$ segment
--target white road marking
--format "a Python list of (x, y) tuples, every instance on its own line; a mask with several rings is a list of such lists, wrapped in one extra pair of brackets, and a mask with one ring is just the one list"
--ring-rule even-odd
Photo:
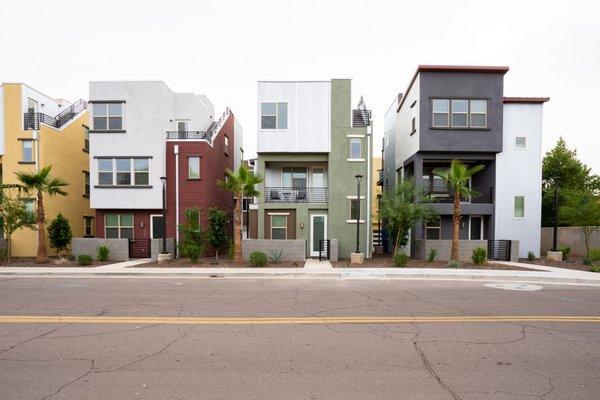
[(541, 290), (544, 286), (519, 283), (509, 283), (505, 284), (495, 283), (491, 283), (489, 284), (485, 284), (485, 287), (500, 289), (506, 290), (523, 291), (536, 291)]

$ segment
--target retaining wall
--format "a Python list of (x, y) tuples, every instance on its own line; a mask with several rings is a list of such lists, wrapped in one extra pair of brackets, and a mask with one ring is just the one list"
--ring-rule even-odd
[(306, 257), (306, 240), (302, 239), (284, 240), (254, 239), (244, 239), (242, 249), (243, 250), (242, 255), (244, 260), (248, 260), (250, 255), (254, 251), (261, 251), (268, 255), (269, 255), (269, 250), (283, 250), (281, 261), (305, 261)]
[[(558, 227), (557, 240), (558, 245), (565, 245), (571, 247), (571, 255), (582, 257), (586, 255), (586, 250), (583, 230), (579, 227)], [(541, 237), (541, 254), (545, 255), (548, 251), (552, 249), (553, 241), (553, 227), (543, 227)], [(596, 230), (591, 235), (589, 241), (590, 249), (596, 248), (600, 248), (600, 230)]]
[(97, 253), (97, 248), (100, 246), (105, 246), (109, 248), (109, 259), (112, 261), (125, 261), (129, 260), (129, 254), (128, 239), (116, 239), (94, 238), (72, 238), (72, 254), (76, 255), (83, 254), (89, 255), (96, 259)]

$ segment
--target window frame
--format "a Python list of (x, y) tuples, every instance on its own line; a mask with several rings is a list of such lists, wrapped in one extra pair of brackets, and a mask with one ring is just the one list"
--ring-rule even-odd
[(89, 136), (89, 132), (90, 130), (88, 126), (84, 125), (83, 124), (84, 132), (84, 142), (83, 151), (89, 153), (89, 142), (90, 144)]
[[(132, 186), (137, 186), (135, 187), (144, 186), (148, 186), (150, 182), (150, 159), (148, 158), (132, 158), (132, 167), (133, 165), (132, 172), (133, 178), (132, 182), (133, 182)], [(137, 170), (136, 161), (140, 161), (138, 160), (144, 160), (147, 162), (147, 166), (146, 170)], [(147, 179), (146, 178), (146, 183), (139, 183), (138, 185), (138, 175), (146, 175)]]
[(229, 153), (229, 137), (226, 135), (224, 135), (224, 151), (225, 155), (228, 155)]
[[(23, 201), (24, 207), (26, 212), (30, 214), (33, 221), (37, 220), (36, 219), (37, 206), (35, 198), (22, 198), (21, 200)], [(29, 205), (31, 205), (31, 210), (29, 210)]]
[[(30, 163), (32, 164), (36, 162), (35, 147), (34, 142), (36, 141), (33, 139), (22, 139), (20, 140), (21, 144), (21, 161), (20, 159), (19, 163), (27, 164)], [(25, 159), (25, 143), (27, 143), (31, 145), (30, 152), (31, 150), (31, 159)]]
[[(527, 137), (525, 136), (515, 136), (514, 139), (514, 143), (513, 143), (515, 151), (516, 150), (526, 150), (527, 148)], [(518, 139), (520, 138), (524, 139), (524, 143), (523, 147), (519, 147), (517, 143), (517, 139)]]
[[(150, 188), (153, 186), (150, 183), (151, 156), (143, 157), (132, 156), (130, 157), (104, 157), (100, 156), (96, 158), (97, 162), (96, 187), (101, 188)], [(129, 184), (117, 184), (117, 174), (124, 174), (129, 172)], [(129, 171), (123, 170), (117, 170), (117, 160), (129, 160)], [(141, 170), (136, 172), (136, 160), (146, 160), (148, 166), (146, 171)], [(100, 162), (108, 159), (111, 163), (111, 171), (101, 169)], [(136, 183), (138, 173), (147, 175), (148, 183)], [(110, 174), (111, 178), (111, 184), (102, 183), (100, 178), (101, 174)]]
[[(513, 196), (513, 219), (516, 219), (521, 220), (526, 218), (525, 213), (525, 197), (527, 196), (518, 194)], [(522, 200), (522, 214), (521, 216), (517, 216), (517, 198), (521, 198)]]
[(88, 197), (90, 196), (91, 190), (90, 177), (90, 173), (91, 172), (83, 170), (84, 180), (84, 185), (83, 196)]
[[(103, 132), (109, 133), (114, 132), (120, 133), (125, 132), (124, 125), (125, 127), (125, 106), (124, 108), (125, 101), (100, 101), (96, 102), (91, 102), (92, 108), (91, 122), (92, 126), (92, 131)], [(120, 118), (121, 122), (119, 128), (111, 128), (110, 119), (112, 118)], [(106, 106), (106, 115), (96, 115), (96, 108), (100, 106)], [(110, 107), (112, 105), (120, 105), (120, 114), (111, 114)], [(106, 124), (104, 128), (98, 127), (96, 125), (96, 119), (104, 119), (105, 123)]]
[[(270, 230), (270, 236), (271, 240), (287, 240), (288, 236), (288, 214), (284, 214), (272, 213), (274, 214), (269, 214)], [(273, 229), (283, 229), (285, 233), (285, 237), (282, 239), (274, 239), (273, 236)], [(285, 221), (285, 226), (274, 226), (273, 223), (273, 217), (282, 217)]]
[[(104, 215), (105, 222), (104, 225), (104, 237), (109, 238), (107, 234), (107, 229), (117, 229), (118, 237), (116, 238), (121, 239), (122, 237), (122, 229), (131, 229), (131, 239), (135, 239), (135, 232), (134, 228), (135, 224), (135, 218), (134, 214), (130, 214), (126, 213), (123, 214), (119, 213), (110, 213)], [(117, 225), (108, 225), (108, 217), (111, 215), (117, 215)], [(131, 216), (131, 225), (122, 225), (122, 216), (125, 215)]]
[[(94, 217), (92, 216), (85, 216), (83, 217), (84, 223), (84, 237), (91, 238), (89, 237), (94, 237), (94, 224), (93, 226)], [(88, 232), (88, 221), (89, 223), (89, 235)]]
[[(360, 161), (364, 161), (363, 147), (363, 138), (361, 137), (349, 137), (348, 144), (348, 148), (349, 152), (348, 156), (348, 160)], [(353, 156), (352, 152), (353, 148), (353, 143), (358, 143), (360, 147), (360, 154), (358, 158), (354, 157)]]
[[(489, 130), (489, 99), (485, 98), (444, 98), (432, 97), (430, 102), (431, 106), (431, 120), (430, 129), (436, 129), (468, 130)], [(466, 125), (454, 125), (453, 120), (453, 114), (465, 114), (465, 111), (454, 112), (452, 103), (459, 101), (467, 101)], [(448, 112), (436, 112), (434, 108), (434, 102), (441, 101), (447, 102), (448, 106)], [(447, 125), (435, 125), (435, 118), (436, 114), (448, 114)], [(476, 101), (481, 101), (485, 102), (485, 112), (473, 112), (472, 103)], [(472, 119), (473, 115), (484, 115), (484, 126), (473, 125)]]
[[(356, 195), (348, 195), (350, 196), (346, 196), (347, 201), (348, 213), (348, 218), (345, 222), (355, 224), (357, 223), (357, 219), (356, 218), (352, 218), (352, 206), (353, 202), (357, 201), (359, 202), (365, 200), (365, 198), (362, 194), (358, 199)], [(363, 204), (361, 204), (360, 207), (360, 213), (358, 222), (360, 224), (365, 223), (365, 219), (360, 217), (364, 214), (366, 217), (366, 213), (365, 213)]]
[[(450, 99), (450, 127), (455, 128), (470, 128), (470, 100), (466, 99)], [(454, 111), (454, 102), (466, 102), (466, 111)], [(464, 115), (465, 121), (465, 125), (454, 125), (454, 115)]]
[[(424, 225), (424, 239), (427, 240), (441, 240), (441, 221), (439, 218), (438, 220), (434, 220), (425, 222)], [(438, 239), (429, 239), (428, 236), (428, 231), (430, 231), (431, 230), (437, 230), (438, 232)], [(430, 225), (433, 223), (435, 225)]]
[[(259, 113), (260, 117), (259, 119), (260, 131), (285, 131), (289, 130), (289, 102), (285, 101), (261, 101), (259, 104)], [(267, 128), (263, 127), (263, 117), (275, 117), (275, 128)], [(275, 104), (275, 110), (274, 114), (263, 114), (262, 107), (263, 109), (263, 104)], [(281, 127), (280, 118), (280, 105), (282, 105), (285, 104), (285, 127)]]
[[(114, 158), (114, 173), (115, 178), (114, 182), (116, 186), (134, 186), (133, 175), (132, 177), (133, 171), (133, 165), (132, 158)], [(120, 160), (128, 160), (129, 170), (120, 170), (118, 166)], [(123, 184), (119, 183), (119, 174), (125, 175), (126, 173), (129, 177), (129, 184)]]
[[(469, 99), (469, 113), (468, 117), (469, 127), (472, 129), (485, 129), (489, 128), (488, 123), (489, 104), (489, 100), (487, 99), (479, 99), (471, 98), (473, 99)], [(473, 109), (472, 104), (475, 101), (485, 101), (485, 111), (484, 113), (478, 112), (473, 112), (472, 109)], [(483, 126), (474, 126), (472, 122), (472, 117), (474, 114), (477, 115), (482, 115), (484, 116), (484, 120), (485, 122)]]
[[(450, 99), (440, 98), (431, 98), (431, 126), (435, 128), (451, 128), (451, 104)], [(436, 112), (433, 104), (437, 101), (443, 101), (447, 103), (447, 112)], [(446, 121), (447, 121), (445, 125), (435, 125), (435, 114), (442, 114), (446, 115)]]
[[(188, 163), (188, 180), (200, 180), (201, 176), (201, 157), (199, 156), (189, 156), (187, 157)], [(193, 159), (197, 159), (198, 161), (197, 166), (198, 164), (198, 172), (196, 177), (191, 176), (191, 165), (190, 160), (192, 160)]]

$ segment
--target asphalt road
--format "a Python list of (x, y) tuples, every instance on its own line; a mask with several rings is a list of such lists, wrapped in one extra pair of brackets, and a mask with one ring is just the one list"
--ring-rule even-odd
[[(0, 280), (0, 399), (466, 399), (600, 399), (600, 318), (600, 302), (600, 288), (548, 285), (536, 291), (510, 290), (488, 287), (480, 282), (346, 280), (299, 280), (104, 278), (25, 278)], [(58, 316), (74, 317), (62, 322)]]

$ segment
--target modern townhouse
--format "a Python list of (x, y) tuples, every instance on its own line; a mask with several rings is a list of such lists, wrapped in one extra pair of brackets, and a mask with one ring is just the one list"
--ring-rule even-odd
[[(369, 257), (371, 252), (370, 208), (371, 152), (370, 112), (362, 103), (354, 110), (351, 106), (351, 79), (335, 79), (328, 81), (258, 81), (258, 141), (256, 171), (265, 179), (259, 186), (260, 194), (258, 198), (255, 237), (262, 239), (282, 240), (301, 239), (305, 241), (305, 257), (317, 257), (321, 246), (329, 239), (332, 247), (336, 246), (335, 254), (346, 258), (356, 251), (358, 227), (359, 251)], [(360, 178), (360, 196), (357, 195), (357, 182)]]
[(168, 242), (167, 250), (172, 253), (179, 238), (179, 226), (185, 222), (186, 210), (194, 208), (200, 209), (200, 224), (205, 226), (209, 207), (218, 207), (229, 213), (233, 210), (233, 199), (231, 194), (219, 188), (217, 181), (225, 179), (225, 168), (236, 169), (241, 161), (242, 130), (229, 108), (219, 118), (215, 118), (214, 107), (206, 96), (189, 93), (174, 93), (163, 81), (90, 82), (90, 100), (92, 116), (90, 139), (91, 202), (96, 210), (96, 225), (98, 238), (124, 238), (130, 240), (129, 257), (148, 257), (162, 251), (161, 240), (165, 231)]
[(462, 199), (460, 232), (462, 258), (469, 257), (471, 247), (488, 244), (491, 257), (508, 258), (512, 246), (512, 256), (526, 257), (530, 250), (540, 256), (542, 105), (548, 98), (512, 98), (504, 96), (504, 77), (509, 67), (469, 66), (423, 66), (418, 67), (405, 92), (397, 96), (385, 117), (384, 159), (381, 183), (387, 191), (392, 191), (399, 180), (414, 178), (417, 186), (436, 200), (432, 206), (440, 216), (439, 222), (419, 224), (411, 232), (410, 252), (413, 256), (422, 258), (432, 246), (438, 248), (441, 258), (448, 258), (452, 232), (452, 196), (446, 184), (434, 173), (435, 169), (447, 167), (454, 158), (472, 166), (482, 164), (485, 168), (472, 177), (470, 186), (481, 195)]
[[(74, 236), (94, 236), (93, 220), (94, 214), (90, 208), (89, 163), (87, 127), (88, 121), (87, 103), (82, 99), (72, 103), (62, 99), (56, 99), (42, 93), (23, 83), (3, 83), (0, 87), (0, 161), (1, 181), (5, 184), (18, 184), (14, 172), (19, 171), (37, 171), (46, 166), (52, 165), (52, 175), (62, 178), (70, 184), (66, 189), (68, 196), (44, 196), (46, 218), (49, 222), (60, 213), (69, 220)], [(19, 229), (12, 236), (12, 255), (18, 257), (34, 257), (37, 251), (37, 233), (29, 229)], [(32, 213), (36, 210), (35, 201), (32, 195), (25, 202)], [(51, 249), (46, 249), (52, 254)]]

